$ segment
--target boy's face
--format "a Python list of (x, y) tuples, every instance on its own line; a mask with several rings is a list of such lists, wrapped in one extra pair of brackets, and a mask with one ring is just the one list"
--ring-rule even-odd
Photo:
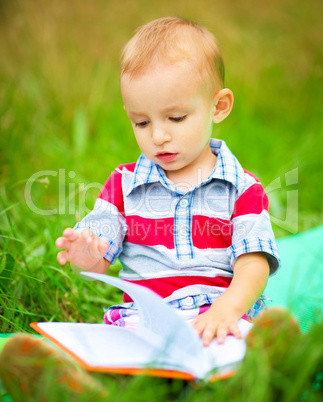
[(212, 131), (215, 103), (206, 87), (205, 83), (202, 83), (198, 73), (194, 71), (186, 61), (170, 66), (159, 66), (137, 77), (131, 79), (126, 75), (121, 78), (121, 91), (125, 109), (131, 121), (136, 139), (141, 150), (147, 158), (164, 168), (165, 173), (174, 176), (174, 173), (180, 172), (183, 177), (195, 175), (197, 170), (216, 162), (210, 148), (209, 143)]

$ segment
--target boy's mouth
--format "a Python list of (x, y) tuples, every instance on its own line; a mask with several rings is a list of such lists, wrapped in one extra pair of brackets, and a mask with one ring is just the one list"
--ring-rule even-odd
[(165, 152), (161, 152), (155, 155), (160, 161), (165, 162), (170, 162), (174, 160), (177, 157), (178, 153), (171, 153)]

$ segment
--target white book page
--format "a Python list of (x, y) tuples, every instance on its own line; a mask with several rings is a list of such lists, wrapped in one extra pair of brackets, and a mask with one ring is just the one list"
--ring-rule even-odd
[(146, 342), (140, 337), (126, 329), (114, 326), (108, 326), (103, 324), (70, 323), (50, 322), (44, 322), (37, 325), (50, 336), (59, 341), (61, 345), (76, 355), (88, 365), (94, 367), (143, 367), (149, 364), (154, 357), (156, 352), (154, 347)]
[(180, 364), (182, 369), (190, 372), (195, 375), (199, 375), (203, 357), (203, 348), (200, 340), (191, 326), (168, 305), (164, 302), (162, 298), (147, 288), (117, 278), (102, 274), (83, 272), (81, 274), (101, 281), (119, 288), (128, 294), (133, 300), (138, 308), (139, 320), (137, 334), (155, 347), (160, 352), (153, 358), (157, 362), (175, 364)]

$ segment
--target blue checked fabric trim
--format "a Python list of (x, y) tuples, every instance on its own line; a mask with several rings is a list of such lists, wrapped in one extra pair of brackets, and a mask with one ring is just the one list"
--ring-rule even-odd
[[(109, 239), (108, 243), (110, 244), (110, 247), (108, 251), (104, 256), (104, 258), (105, 258), (111, 262), (111, 264), (115, 263), (115, 262), (117, 258), (120, 254), (122, 250), (121, 248), (116, 246), (113, 241), (110, 241)], [(99, 236), (102, 237), (102, 235)]]
[(279, 261), (279, 257), (278, 250), (276, 244), (270, 239), (262, 239), (258, 237), (250, 241), (246, 238), (235, 244), (230, 246), (228, 249), (228, 254), (230, 261), (232, 267), (234, 262), (240, 255), (247, 253), (254, 252), (264, 252), (277, 257)]
[[(192, 233), (192, 207), (195, 194), (195, 190), (187, 195), (182, 197), (178, 194), (176, 194), (179, 201), (176, 206), (175, 210), (174, 219), (174, 238), (176, 253), (178, 259), (193, 259), (195, 255), (191, 233)], [(184, 201), (186, 204), (181, 205)]]
[[(199, 294), (201, 295), (190, 296), (183, 299), (174, 300), (167, 303), (168, 304), (172, 307), (181, 310), (187, 310), (194, 309), (207, 304), (212, 304), (218, 296), (213, 296), (206, 294)], [(187, 302), (189, 299), (189, 303)]]
[(259, 316), (263, 311), (267, 309), (267, 307), (265, 303), (264, 304), (264, 300), (270, 300), (269, 298), (265, 296), (261, 296), (261, 298), (257, 300), (257, 301), (249, 310), (246, 314), (251, 321), (252, 321), (259, 317)]

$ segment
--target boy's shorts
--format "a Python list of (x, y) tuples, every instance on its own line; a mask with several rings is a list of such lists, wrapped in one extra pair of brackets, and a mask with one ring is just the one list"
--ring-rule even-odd
[[(113, 325), (126, 328), (134, 331), (137, 329), (139, 318), (138, 310), (133, 302), (119, 304), (104, 310), (104, 323), (108, 325)], [(186, 320), (189, 321), (193, 320), (194, 318), (208, 310), (216, 298), (212, 299), (209, 295), (200, 295), (196, 296), (190, 296), (183, 299), (173, 301), (167, 303), (180, 315)], [(261, 296), (257, 301), (242, 318), (251, 322), (259, 316), (263, 310), (267, 308), (263, 300), (269, 299), (265, 296)], [(203, 303), (203, 301), (208, 301), (208, 303)]]

